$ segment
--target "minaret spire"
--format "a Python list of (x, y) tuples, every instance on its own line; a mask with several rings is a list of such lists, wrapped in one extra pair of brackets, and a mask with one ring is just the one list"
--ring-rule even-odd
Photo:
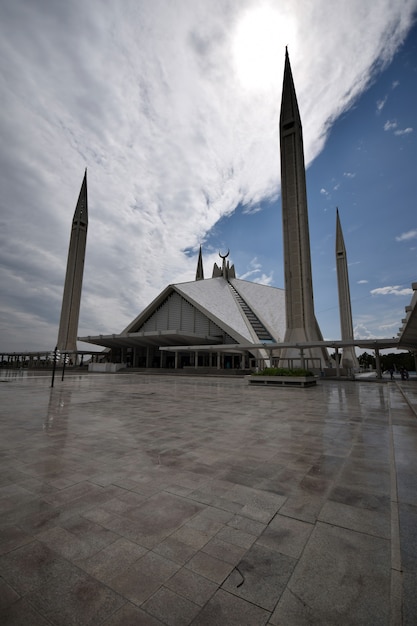
[(76, 352), (77, 348), (77, 337), (83, 275), (88, 223), (87, 173), (86, 168), (73, 218), (69, 248), (60, 322), (58, 334), (57, 348), (61, 351)]
[(200, 245), (198, 260), (196, 274), (195, 280), (197, 281), (200, 280), (204, 280), (203, 262), (202, 257), (202, 246)]
[[(280, 118), (281, 185), (284, 256), (285, 293), (286, 301), (286, 333), (284, 341), (290, 343), (320, 341), (322, 337), (315, 317), (313, 295), (308, 215), (303, 139), (301, 121), (288, 52), (286, 47)], [(322, 368), (328, 359), (327, 351), (323, 348), (310, 348), (305, 350), (305, 357), (319, 359)], [(298, 349), (287, 348), (283, 352), (280, 358), (293, 358), (299, 355)]]
[[(338, 208), (336, 208), (336, 263), (338, 287), (340, 317), (341, 337), (342, 341), (353, 341), (354, 337), (353, 329), (351, 305), (347, 258), (346, 251)], [(343, 348), (342, 366), (348, 368), (358, 368), (359, 365), (355, 351), (354, 346)]]

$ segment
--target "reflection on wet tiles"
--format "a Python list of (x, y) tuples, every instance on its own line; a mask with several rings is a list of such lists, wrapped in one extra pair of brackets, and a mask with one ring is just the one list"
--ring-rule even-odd
[(391, 501), (389, 493), (381, 495), (362, 491), (355, 486), (354, 487), (337, 485), (329, 494), (329, 500), (356, 507), (368, 509), (374, 511), (378, 511), (382, 513), (389, 513), (390, 511)]
[(405, 615), (413, 615), (415, 568), (413, 556), (415, 534), (417, 421), (395, 385), (323, 381), (310, 393), (294, 389), (266, 390), (244, 386), (243, 380), (129, 375), (70, 377), (51, 391), (47, 380), (17, 379), (4, 386), (0, 408), (0, 563), (5, 604), (0, 610), (0, 623), (82, 623), (83, 619), (115, 626), (130, 623), (236, 624), (291, 625), (332, 623), (335, 614), (339, 623), (388, 623), (391, 564), (391, 508), (399, 501)]
[(374, 511), (367, 509), (355, 507), (336, 502), (328, 501), (324, 505), (319, 514), (319, 520), (337, 526), (350, 529), (388, 539), (391, 537), (391, 521), (390, 510), (384, 514), (379, 511)]
[[(389, 544), (387, 540), (340, 528), (318, 523), (295, 570), (271, 618), (271, 623), (275, 625), (315, 623), (332, 624), (338, 623), (361, 624), (388, 624), (390, 617), (390, 559)], [(320, 614), (320, 622), (315, 620)]]
[(283, 506), (280, 510), (280, 514), (293, 518), (310, 523), (315, 523), (318, 518), (319, 513), (327, 498), (321, 496), (295, 493), (294, 495), (290, 495)]

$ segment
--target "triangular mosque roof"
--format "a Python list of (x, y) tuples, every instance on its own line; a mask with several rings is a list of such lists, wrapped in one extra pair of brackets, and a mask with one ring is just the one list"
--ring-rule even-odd
[(246, 317), (239, 303), (234, 296), (229, 284), (232, 284), (277, 342), (283, 341), (285, 330), (285, 294), (284, 290), (234, 278), (227, 280), (221, 277), (198, 281), (176, 284), (174, 288), (197, 307), (205, 313), (221, 326), (224, 325), (233, 330), (233, 335), (238, 334), (237, 341), (259, 342), (258, 338), (254, 337)]
[(155, 345), (194, 345), (219, 342), (219, 336), (204, 336), (175, 327), (175, 322), (171, 322), (168, 328), (161, 329), (155, 328), (150, 332), (147, 325), (148, 320), (161, 308), (174, 293), (178, 294), (202, 315), (237, 343), (259, 343), (260, 340), (247, 314), (249, 307), (251, 318), (256, 317), (270, 335), (272, 341), (278, 342), (283, 341), (285, 330), (285, 291), (281, 289), (234, 278), (227, 280), (223, 277), (212, 278), (169, 285), (118, 335), (102, 335), (94, 337), (83, 337), (78, 339), (108, 347), (116, 347), (116, 345), (145, 345), (150, 342)]

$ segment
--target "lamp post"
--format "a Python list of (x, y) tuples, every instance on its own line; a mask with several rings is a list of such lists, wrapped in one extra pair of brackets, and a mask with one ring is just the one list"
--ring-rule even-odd
[(53, 353), (53, 367), (52, 374), (51, 387), (55, 386), (54, 385), (54, 382), (56, 367), (57, 360), (58, 350), (57, 346), (56, 346)]

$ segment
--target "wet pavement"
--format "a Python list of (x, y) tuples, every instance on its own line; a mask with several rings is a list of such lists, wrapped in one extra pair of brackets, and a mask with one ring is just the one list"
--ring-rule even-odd
[(397, 382), (319, 381), (317, 387), (302, 389), (248, 387), (240, 378), (202, 378), (130, 374), (68, 375), (51, 389), (49, 376), (0, 375), (0, 623), (18, 625), (161, 625), (227, 626), (382, 625), (416, 624), (417, 615), (417, 381)]

